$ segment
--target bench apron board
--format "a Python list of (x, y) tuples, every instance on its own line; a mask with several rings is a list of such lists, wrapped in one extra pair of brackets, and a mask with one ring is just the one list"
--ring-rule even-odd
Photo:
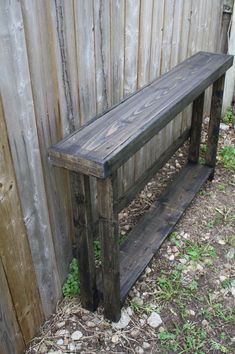
[[(82, 306), (92, 311), (96, 309), (101, 298), (103, 301), (105, 318), (116, 322), (120, 319), (121, 307), (129, 291), (157, 251), (167, 236), (172, 230), (205, 181), (213, 178), (216, 161), (225, 72), (232, 66), (233, 57), (229, 55), (199, 52), (178, 65), (158, 79), (153, 81), (101, 115), (93, 119), (85, 125), (49, 149), (49, 158), (52, 164), (69, 170), (72, 184), (73, 214), (75, 236), (77, 241), (78, 257), (80, 269), (81, 293)], [(119, 247), (118, 214), (136, 195), (188, 138), (190, 139), (187, 163), (177, 176), (129, 234), (127, 239)], [(183, 132), (129, 188), (122, 196), (118, 195), (118, 169), (167, 125), (191, 103), (193, 103), (191, 127)], [(90, 185), (90, 175), (96, 178), (99, 221), (99, 235), (101, 243), (101, 272), (96, 270), (94, 257), (93, 242), (95, 235), (95, 228), (93, 224)], [(213, 85), (211, 108), (205, 165), (198, 164), (203, 114), (204, 92), (211, 85)]]

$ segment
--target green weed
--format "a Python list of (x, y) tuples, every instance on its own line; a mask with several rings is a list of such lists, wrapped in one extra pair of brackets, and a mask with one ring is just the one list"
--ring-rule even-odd
[(206, 244), (202, 244), (196, 243), (190, 240), (186, 240), (185, 245), (185, 246), (182, 251), (183, 255), (184, 258), (189, 259), (192, 261), (197, 262), (209, 257), (212, 258), (216, 257), (216, 252), (213, 246), (208, 243)]
[(62, 290), (64, 297), (68, 297), (66, 298), (72, 297), (79, 294), (80, 292), (80, 284), (79, 271), (79, 267), (77, 259), (74, 258), (71, 263), (70, 266), (70, 271), (64, 284)]
[(225, 146), (224, 148), (220, 149), (219, 154), (219, 160), (222, 165), (226, 168), (232, 171), (235, 171), (235, 147), (230, 145), (231, 146)]
[(211, 345), (211, 349), (215, 350), (219, 350), (222, 353), (228, 353), (229, 351), (226, 347), (219, 343), (213, 340), (210, 341)]
[(223, 223), (231, 223), (235, 222), (235, 214), (231, 208), (227, 208), (225, 205), (223, 208), (217, 208), (215, 209), (217, 214), (216, 217), (216, 224)]
[(231, 106), (230, 105), (227, 109), (225, 114), (223, 118), (223, 122), (226, 124), (235, 124), (235, 116), (233, 112), (233, 110)]
[(101, 245), (99, 240), (94, 240), (93, 243), (93, 249), (95, 258), (97, 261), (101, 260)]

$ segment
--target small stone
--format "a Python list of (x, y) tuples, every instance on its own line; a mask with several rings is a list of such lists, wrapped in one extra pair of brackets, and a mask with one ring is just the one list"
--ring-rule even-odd
[(56, 345), (60, 345), (59, 346), (64, 344), (64, 342), (62, 338), (60, 339), (56, 342), (58, 344)]
[(179, 169), (181, 168), (181, 165), (178, 163), (176, 163), (176, 168)]
[(195, 311), (194, 311), (190, 309), (189, 311), (188, 309), (188, 313), (192, 316), (195, 316)]
[(178, 248), (175, 246), (172, 247), (172, 252), (174, 253), (178, 252)]
[(204, 319), (202, 322), (202, 325), (205, 327), (207, 327), (209, 323), (208, 322), (208, 321)]
[(131, 226), (128, 224), (124, 226), (125, 230), (128, 231), (130, 230)]
[(83, 335), (82, 332), (78, 331), (74, 331), (76, 332), (73, 332), (71, 336), (72, 340), (76, 341), (81, 339)]
[(56, 325), (57, 328), (61, 328), (65, 326), (65, 321), (61, 321), (63, 322), (58, 322)]
[(199, 272), (203, 272), (204, 270), (203, 266), (199, 263), (198, 263), (196, 268)]
[(221, 123), (220, 124), (220, 130), (224, 131), (228, 131), (229, 130), (229, 126), (227, 124)]
[(217, 243), (221, 245), (225, 245), (227, 243), (222, 239), (218, 239)]
[(219, 277), (220, 282), (222, 282), (226, 280), (228, 278), (226, 276), (222, 275)]
[(174, 261), (175, 257), (172, 253), (168, 258), (170, 261)]
[(205, 125), (206, 124), (209, 124), (210, 118), (208, 117), (207, 116), (204, 120)]
[(143, 326), (144, 326), (146, 322), (145, 319), (140, 319), (140, 325)]
[(232, 343), (235, 343), (235, 337), (232, 337), (231, 340)]
[(71, 342), (68, 346), (69, 351), (72, 352), (76, 350), (74, 349), (76, 349), (74, 344), (72, 343)]
[(152, 193), (147, 193), (147, 197), (150, 198), (152, 197)]
[(144, 343), (142, 345), (144, 349), (146, 349), (150, 348), (150, 344), (146, 342), (142, 342)]
[(151, 268), (147, 267), (145, 270), (146, 275), (147, 274), (150, 274), (151, 272)]
[(165, 332), (165, 329), (162, 325), (161, 327), (160, 325), (159, 330), (160, 333)]
[(115, 334), (114, 336), (113, 334), (111, 341), (112, 339), (112, 343), (116, 344), (117, 342), (118, 344), (119, 338), (117, 334)]
[(121, 313), (121, 317), (119, 321), (116, 323), (112, 323), (112, 327), (115, 329), (123, 329), (127, 327), (131, 319), (126, 309), (123, 309)]
[(159, 327), (162, 322), (162, 320), (159, 314), (155, 312), (153, 312), (149, 317), (147, 320), (147, 322), (152, 328), (156, 328)]
[(86, 323), (87, 327), (92, 328), (96, 326), (97, 325), (93, 322), (91, 321), (89, 321)]
[(143, 348), (142, 348), (138, 346), (135, 350), (137, 354), (143, 354), (144, 352)]
[(48, 353), (48, 349), (46, 345), (43, 343), (42, 343), (39, 348), (39, 351), (41, 354)]
[(126, 307), (128, 308), (126, 309), (129, 316), (132, 316), (133, 315), (133, 311), (132, 310), (130, 307)]
[(62, 351), (58, 350), (60, 351), (50, 351), (46, 353), (48, 354), (62, 354)]
[(120, 232), (122, 236), (126, 235), (126, 231), (125, 230), (121, 230), (121, 232)]
[(133, 329), (130, 333), (130, 335), (134, 338), (135, 338), (139, 335), (140, 331), (137, 329)]

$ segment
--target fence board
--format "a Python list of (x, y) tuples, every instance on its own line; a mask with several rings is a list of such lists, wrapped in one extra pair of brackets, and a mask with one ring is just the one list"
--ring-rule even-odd
[[(0, 290), (1, 288), (0, 297), (0, 354), (18, 354), (23, 352), (25, 345), (18, 323), (16, 318), (13, 304), (8, 286), (7, 281), (2, 263), (0, 257)], [(4, 289), (4, 291), (1, 290)]]
[(4, 119), (2, 105), (0, 96), (0, 169), (1, 173), (0, 180), (0, 236), (0, 256), (7, 274), (7, 280), (11, 295), (13, 300), (18, 322), (25, 341), (29, 341), (36, 332), (41, 323), (43, 318), (40, 298), (36, 279), (27, 237), (22, 215), (20, 203), (18, 196), (17, 188), (12, 160), (8, 142), (7, 132)]
[(28, 64), (22, 14), (19, 2), (13, 2), (6, 0), (0, 2), (0, 31), (2, 38), (0, 81), (2, 93), (2, 97), (12, 154), (23, 212), (24, 220), (26, 226), (38, 283), (40, 293), (45, 314), (49, 315), (54, 310), (56, 302), (59, 298), (61, 291), (61, 286), (58, 274), (52, 238), (50, 221), (42, 167), (35, 115)]

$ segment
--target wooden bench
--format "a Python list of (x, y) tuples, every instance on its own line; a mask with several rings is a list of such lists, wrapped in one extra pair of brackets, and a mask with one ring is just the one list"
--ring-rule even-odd
[[(84, 307), (94, 311), (98, 304), (98, 294), (103, 297), (105, 316), (112, 321), (118, 321), (122, 304), (128, 292), (173, 228), (205, 181), (213, 176), (215, 167), (225, 72), (233, 64), (233, 56), (200, 52), (183, 62), (161, 77), (135, 93), (99, 117), (93, 120), (48, 150), (50, 159), (54, 165), (70, 170), (73, 181), (73, 191), (76, 202), (73, 213), (75, 230), (78, 241), (79, 261), (81, 273), (81, 300)], [(157, 202), (153, 204), (150, 210), (130, 233), (126, 241), (119, 247), (118, 222), (118, 212), (126, 206), (190, 135), (188, 162)], [(117, 170), (121, 166), (183, 110), (193, 101), (191, 129), (186, 131), (160, 156), (122, 196), (117, 195)], [(93, 247), (94, 228), (92, 224), (89, 176), (95, 176), (97, 183), (97, 190), (99, 221), (99, 233), (101, 241), (102, 265), (102, 276), (96, 274)], [(201, 130), (203, 114), (204, 90), (213, 84), (211, 111), (208, 133), (208, 147), (205, 166), (198, 164)]]

